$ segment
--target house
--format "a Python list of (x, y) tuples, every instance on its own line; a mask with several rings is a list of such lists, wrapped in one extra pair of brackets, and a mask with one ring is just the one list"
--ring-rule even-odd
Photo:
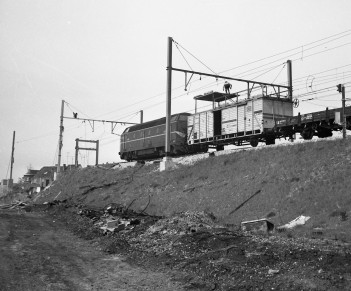
[(23, 182), (31, 183), (32, 182), (34, 177), (39, 171), (40, 170), (36, 170), (28, 169), (27, 173), (23, 176)]
[(54, 180), (55, 174), (57, 171), (57, 167), (55, 166), (44, 166), (37, 172), (33, 178), (32, 183), (38, 184), (41, 189), (41, 190), (50, 185)]

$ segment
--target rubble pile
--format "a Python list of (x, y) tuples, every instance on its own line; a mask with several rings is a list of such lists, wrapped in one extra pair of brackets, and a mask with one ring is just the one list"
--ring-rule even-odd
[(174, 249), (175, 245), (181, 243), (181, 238), (191, 234), (205, 232), (218, 226), (216, 223), (216, 219), (211, 213), (201, 212), (196, 212), (187, 211), (175, 215), (170, 218), (159, 219), (156, 223), (152, 225), (143, 233), (138, 236), (131, 239), (131, 243), (135, 247), (144, 251), (151, 252), (157, 255), (167, 252), (169, 254), (173, 253), (177, 250)]
[(85, 208), (78, 206), (79, 210), (78, 209), (77, 214), (90, 218), (94, 223), (94, 227), (100, 229), (104, 235), (110, 235), (122, 232), (126, 233), (132, 231), (138, 225), (143, 224), (147, 224), (147, 221), (154, 220), (155, 218), (141, 214), (127, 208), (123, 205), (115, 203), (110, 203), (101, 210), (97, 210)]
[(6, 204), (0, 205), (0, 209), (24, 209), (27, 205), (26, 203), (19, 201), (15, 201), (9, 204)]

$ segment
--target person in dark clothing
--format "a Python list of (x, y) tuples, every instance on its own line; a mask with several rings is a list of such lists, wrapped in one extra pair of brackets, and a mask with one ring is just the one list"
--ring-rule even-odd
[(223, 88), (223, 92), (224, 90), (226, 94), (230, 94), (230, 90), (232, 87), (232, 86), (229, 82), (225, 81)]

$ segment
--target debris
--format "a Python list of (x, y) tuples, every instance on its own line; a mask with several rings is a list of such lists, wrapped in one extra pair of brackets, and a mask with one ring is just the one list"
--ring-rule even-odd
[(113, 228), (118, 226), (119, 222), (118, 220), (113, 220), (111, 221), (107, 221), (107, 228)]
[(316, 235), (322, 235), (323, 233), (323, 229), (321, 228), (314, 228), (312, 231), (313, 234)]
[(274, 269), (269, 269), (268, 272), (269, 275), (277, 274), (281, 271)]
[(62, 192), (63, 191), (59, 191), (59, 193), (55, 196), (54, 200), (56, 200), (58, 197)]
[(109, 204), (105, 207), (105, 208), (104, 212), (112, 215), (115, 214), (122, 214), (124, 212), (125, 208), (124, 206), (116, 203), (111, 203)]
[(282, 226), (277, 227), (278, 230), (290, 229), (295, 227), (299, 225), (304, 225), (310, 218), (311, 217), (307, 216), (300, 215), (300, 216), (296, 218), (288, 223)]
[(23, 202), (19, 201), (14, 201), (16, 202), (13, 202), (9, 204), (0, 205), (0, 209), (10, 209), (21, 208), (21, 209), (25, 207), (27, 204)]
[(241, 229), (244, 231), (265, 232), (266, 233), (270, 232), (274, 230), (274, 224), (269, 221), (265, 218), (261, 219), (241, 222)]
[[(256, 196), (257, 194), (261, 193), (261, 190), (258, 190), (248, 198), (233, 210), (228, 214), (231, 215), (242, 207), (250, 200)], [(246, 177), (248, 177), (247, 175)]]

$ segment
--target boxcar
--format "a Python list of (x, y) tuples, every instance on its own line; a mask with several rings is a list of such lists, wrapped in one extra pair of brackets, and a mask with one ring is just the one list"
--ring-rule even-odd
[(198, 100), (209, 101), (213, 102), (213, 108), (208, 111), (197, 113), (188, 117), (188, 139), (187, 141), (189, 145), (200, 144), (202, 143), (212, 145), (217, 145), (217, 148), (229, 144), (233, 144), (240, 145), (248, 141), (253, 146), (257, 145), (258, 141), (263, 141), (269, 144), (274, 143), (275, 137), (273, 130), (277, 121), (293, 116), (293, 105), (292, 101), (286, 98), (277, 98), (260, 95), (251, 98), (238, 101), (226, 101), (222, 93), (212, 92), (209, 94), (194, 97)]

